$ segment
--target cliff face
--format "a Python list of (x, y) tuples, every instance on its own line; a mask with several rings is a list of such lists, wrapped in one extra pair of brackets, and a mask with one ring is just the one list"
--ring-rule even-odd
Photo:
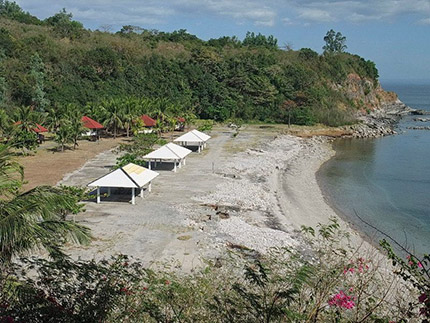
[(374, 82), (370, 80), (361, 78), (358, 74), (349, 74), (346, 81), (343, 86), (343, 90), (348, 98), (362, 110), (369, 112), (379, 109), (382, 105), (387, 104), (391, 104), (396, 103), (398, 99), (397, 95), (393, 92), (388, 92), (382, 89), (381, 85), (379, 83), (375, 86)]
[(410, 113), (411, 109), (400, 101), (396, 93), (385, 91), (378, 82), (377, 84), (370, 80), (361, 78), (358, 74), (349, 74), (345, 82), (340, 89), (351, 100), (354, 105), (358, 107), (357, 114), (358, 124), (345, 127), (347, 129), (352, 131), (352, 136), (361, 138), (370, 137), (374, 137), (395, 134), (394, 128), (401, 116)]

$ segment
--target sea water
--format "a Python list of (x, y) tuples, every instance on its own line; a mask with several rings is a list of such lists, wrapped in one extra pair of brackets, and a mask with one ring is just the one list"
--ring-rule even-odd
[[(407, 128), (413, 126), (430, 126), (430, 122), (413, 121), (415, 117), (430, 119), (430, 115), (422, 116), (406, 116), (399, 123), (397, 129), (398, 135), (374, 139), (342, 139), (335, 141), (334, 146), (337, 154), (322, 167), (318, 175), (319, 181), (326, 196), (332, 205), (357, 228), (377, 243), (382, 238), (387, 237), (377, 231), (380, 230), (391, 237), (411, 251), (421, 255), (425, 253), (430, 253), (430, 130), (412, 130)], [(404, 103), (413, 108), (430, 111), (430, 82), (413, 83), (409, 82), (386, 82), (381, 85), (387, 90), (396, 92)]]

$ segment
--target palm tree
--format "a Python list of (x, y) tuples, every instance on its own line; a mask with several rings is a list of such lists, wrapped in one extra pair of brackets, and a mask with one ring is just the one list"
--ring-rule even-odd
[(8, 137), (8, 136), (10, 133), (11, 125), (12, 127), (11, 122), (8, 115), (7, 115), (6, 111), (0, 108), (0, 138), (3, 137)]
[(37, 117), (31, 106), (25, 107), (24, 106), (16, 109), (13, 119), (15, 123), (13, 127), (11, 141), (14, 147), (21, 149), (23, 154), (26, 154), (28, 150), (32, 150), (36, 148), (38, 138), (36, 134), (33, 130), (36, 126), (36, 121)]
[(47, 250), (51, 257), (63, 257), (64, 255), (61, 249), (62, 245), (69, 241), (81, 244), (88, 243), (90, 239), (89, 229), (86, 228), (72, 221), (66, 220), (64, 216), (65, 213), (75, 209), (76, 203), (74, 196), (64, 193), (60, 189), (51, 187), (37, 187), (29, 192), (19, 195), (8, 201), (0, 201), (0, 263), (8, 265), (15, 256), (37, 249), (42, 249)]
[(60, 125), (57, 129), (55, 136), (55, 142), (56, 142), (60, 145), (62, 153), (63, 151), (64, 153), (65, 147), (68, 143), (70, 143), (74, 142), (73, 135), (73, 129), (71, 123), (68, 119), (62, 119), (60, 123)]
[[(90, 239), (89, 229), (70, 221), (66, 220), (66, 214), (80, 211), (77, 197), (65, 189), (49, 187), (38, 187), (23, 194), (17, 194), (18, 188), (22, 185), (23, 169), (20, 165), (12, 160), (13, 155), (8, 146), (0, 144), (0, 265), (8, 265), (13, 257), (32, 250), (41, 248), (47, 250), (52, 257), (64, 256), (60, 246), (67, 242), (88, 243)], [(12, 197), (5, 195), (12, 193)]]
[(122, 102), (123, 104), (123, 113), (122, 117), (123, 121), (122, 122), (124, 126), (126, 129), (126, 134), (128, 138), (129, 136), (130, 130), (133, 124), (133, 122), (138, 116), (137, 107), (137, 103), (135, 99), (131, 98), (127, 98)]
[(64, 116), (68, 121), (70, 134), (69, 132), (70, 139), (73, 143), (73, 150), (74, 148), (75, 150), (78, 145), (78, 140), (79, 138), (85, 130), (83, 126), (82, 119), (83, 114), (80, 110), (78, 106), (71, 104), (69, 104), (66, 108), (65, 116)]
[(102, 104), (105, 114), (105, 120), (103, 123), (104, 127), (105, 126), (113, 129), (114, 138), (118, 137), (117, 136), (117, 132), (119, 128), (123, 128), (123, 112), (120, 106), (117, 101), (118, 100), (111, 100), (109, 101), (103, 101)]
[(21, 187), (24, 174), (23, 168), (20, 164), (13, 160), (13, 154), (11, 151), (9, 146), (0, 143), (0, 197), (3, 196), (5, 197), (11, 194), (15, 194), (19, 189)]

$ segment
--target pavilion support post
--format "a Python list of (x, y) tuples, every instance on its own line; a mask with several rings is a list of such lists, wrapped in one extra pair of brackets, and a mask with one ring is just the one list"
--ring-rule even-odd
[(174, 167), (173, 172), (176, 172), (177, 171), (176, 160), (174, 160)]
[(144, 195), (143, 191), (144, 193), (143, 188), (142, 186), (140, 189), (140, 197), (142, 198), (144, 197), (143, 193)]
[(135, 205), (135, 189), (133, 186), (132, 191), (132, 195), (131, 204), (134, 205)]
[(183, 164), (185, 167), (186, 163), (186, 158), (184, 158), (183, 160)]
[(151, 170), (151, 160), (148, 160), (148, 169)]
[(107, 195), (108, 197), (111, 196), (111, 187), (108, 187), (108, 191)]
[(201, 151), (201, 145), (199, 143), (198, 149), (198, 153), (202, 152)]
[(97, 187), (97, 204), (100, 204), (100, 187)]
[(178, 168), (181, 168), (182, 166), (182, 159), (180, 159), (178, 164)]
[(148, 187), (148, 192), (151, 192), (152, 188), (152, 184), (150, 181)]

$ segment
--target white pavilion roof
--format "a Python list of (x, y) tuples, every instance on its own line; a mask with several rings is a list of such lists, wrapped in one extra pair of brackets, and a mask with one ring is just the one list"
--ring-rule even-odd
[(156, 172), (135, 164), (130, 163), (125, 166), (115, 170), (92, 182), (87, 185), (90, 187), (111, 187), (134, 188), (138, 188), (142, 187), (151, 181), (160, 174)]
[(203, 143), (207, 141), (207, 140), (211, 137), (203, 133), (196, 131), (198, 130), (192, 130), (194, 131), (190, 131), (182, 135), (174, 140), (176, 142), (199, 142)]
[(156, 159), (175, 160), (182, 159), (192, 152), (192, 151), (188, 149), (173, 143), (169, 143), (152, 152), (142, 157), (145, 159)]
[(210, 139), (212, 137), (202, 132), (195, 129), (191, 131), (193, 133), (202, 139), (202, 140), (206, 141)]

